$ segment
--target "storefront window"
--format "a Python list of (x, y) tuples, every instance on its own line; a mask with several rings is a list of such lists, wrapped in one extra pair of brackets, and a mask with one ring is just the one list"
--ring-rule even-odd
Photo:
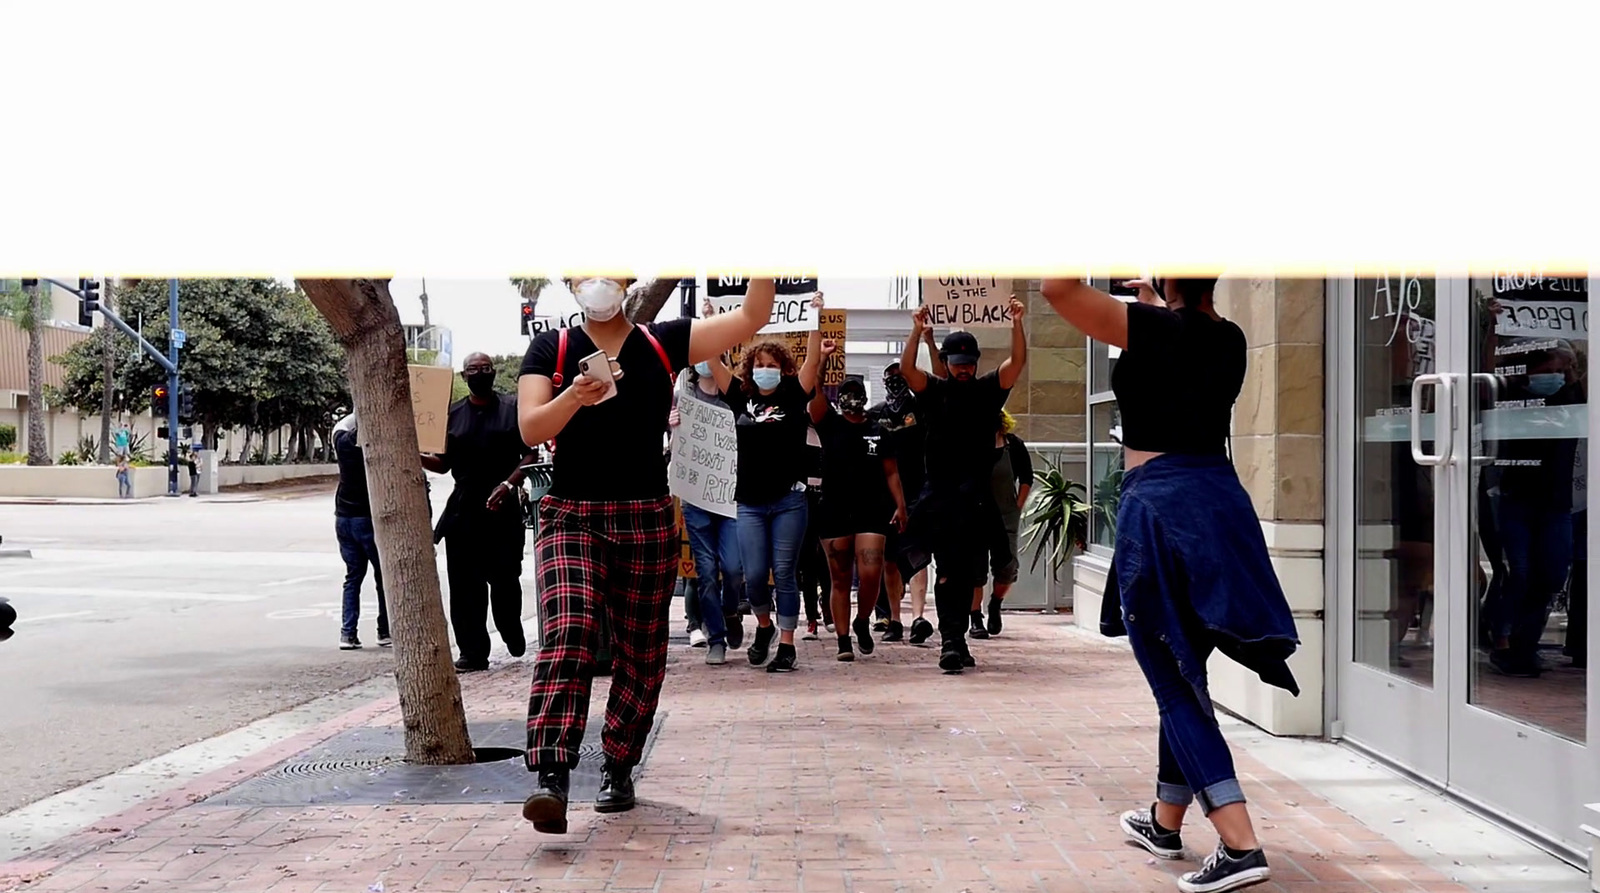
[(1110, 548), (1114, 543), (1116, 514), (1120, 499), (1123, 468), (1123, 453), (1120, 441), (1120, 415), (1116, 401), (1112, 399), (1092, 405), (1090, 409), (1090, 433), (1091, 437), (1089, 499), (1095, 510), (1091, 531), (1091, 542), (1095, 545)]

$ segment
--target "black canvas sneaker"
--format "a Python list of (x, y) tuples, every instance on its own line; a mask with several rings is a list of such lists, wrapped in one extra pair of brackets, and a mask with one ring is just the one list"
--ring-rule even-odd
[(1248, 887), (1267, 881), (1271, 874), (1263, 850), (1259, 848), (1239, 854), (1231, 854), (1224, 845), (1219, 844), (1218, 848), (1203, 864), (1199, 870), (1182, 875), (1177, 882), (1181, 893), (1223, 893)]

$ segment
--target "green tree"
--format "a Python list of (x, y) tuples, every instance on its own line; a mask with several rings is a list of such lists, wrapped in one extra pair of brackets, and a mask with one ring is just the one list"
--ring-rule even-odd
[(43, 374), (43, 337), (41, 327), (46, 316), (44, 309), (44, 295), (37, 284), (28, 288), (9, 289), (0, 294), (0, 313), (11, 318), (28, 336), (27, 360), (28, 364), (28, 466), (52, 465), (47, 439)]

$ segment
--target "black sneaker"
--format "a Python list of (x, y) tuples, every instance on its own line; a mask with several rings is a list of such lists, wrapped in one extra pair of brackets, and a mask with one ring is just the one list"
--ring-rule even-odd
[(836, 660), (842, 662), (849, 662), (854, 661), (855, 656), (850, 635), (841, 635), (837, 637), (838, 649)]
[(595, 802), (595, 812), (600, 813), (612, 813), (632, 810), (636, 804), (633, 781), (631, 775), (631, 769), (614, 764), (607, 760), (602, 771), (601, 784)]
[(935, 630), (931, 623), (922, 617), (916, 617), (910, 627), (909, 643), (913, 645), (920, 645), (927, 641), (933, 634)]
[(377, 645), (381, 648), (389, 648), (393, 646), (393, 641), (391, 635), (385, 631), (379, 631), (377, 639)]
[(340, 650), (358, 650), (363, 647), (358, 638), (353, 635), (348, 636), (341, 636), (339, 646)]
[(1184, 893), (1224, 893), (1266, 882), (1270, 877), (1271, 873), (1263, 850), (1259, 848), (1236, 856), (1230, 854), (1224, 846), (1219, 844), (1218, 848), (1203, 864), (1199, 870), (1182, 875), (1178, 881), (1178, 889)]
[(989, 636), (997, 636), (1001, 633), (1003, 625), (1001, 607), (1003, 600), (991, 597), (988, 604), (988, 611), (986, 629)]
[(482, 672), (488, 670), (488, 661), (474, 662), (463, 659), (459, 659), (453, 664), (458, 673)]
[(779, 643), (776, 653), (766, 669), (768, 673), (782, 673), (793, 672), (796, 668), (796, 654), (795, 647), (791, 644)]
[(946, 641), (941, 647), (941, 651), (938, 663), (939, 668), (947, 675), (962, 674), (964, 667), (964, 661), (961, 648), (953, 642)]
[(741, 616), (736, 613), (725, 616), (726, 632), (726, 643), (728, 648), (736, 649), (742, 646), (744, 638), (744, 630)]
[(526, 639), (522, 629), (516, 629), (502, 637), (511, 656), (515, 658), (519, 658), (524, 656), (526, 652)]
[(875, 645), (872, 635), (872, 629), (870, 624), (865, 618), (861, 618), (852, 623), (859, 649), (863, 655), (869, 655), (873, 653)]
[(1183, 846), (1180, 832), (1160, 828), (1154, 818), (1154, 806), (1144, 809), (1134, 810), (1123, 813), (1120, 819), (1120, 826), (1129, 841), (1141, 847), (1159, 859), (1176, 860), (1183, 857)]
[(767, 661), (772, 643), (778, 631), (775, 624), (757, 628), (753, 642), (747, 650), (747, 655), (750, 663), (755, 666), (759, 666)]
[(806, 630), (802, 636), (802, 640), (813, 641), (818, 640), (818, 621), (814, 620), (807, 620)]
[(968, 638), (977, 639), (985, 639), (989, 638), (989, 633), (986, 627), (983, 611), (972, 611), (970, 614), (970, 627), (967, 634)]
[(749, 616), (752, 612), (752, 607), (750, 602), (746, 600), (742, 600), (739, 604), (738, 612), (742, 616)]
[(1494, 668), (1504, 675), (1519, 678), (1537, 678), (1541, 676), (1542, 669), (1536, 656), (1520, 655), (1508, 649), (1494, 651), (1491, 655), (1490, 661)]
[(570, 774), (566, 768), (539, 770), (536, 791), (524, 801), (523, 817), (534, 825), (535, 830), (544, 833), (567, 834), (567, 810)]
[(904, 628), (902, 623), (898, 621), (890, 621), (882, 637), (881, 641), (886, 642), (900, 642), (904, 640)]

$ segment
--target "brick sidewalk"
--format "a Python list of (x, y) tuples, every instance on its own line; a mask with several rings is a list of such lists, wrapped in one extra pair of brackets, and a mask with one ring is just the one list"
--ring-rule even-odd
[[(666, 721), (638, 781), (640, 808), (604, 818), (575, 803), (566, 837), (540, 836), (521, 820), (518, 805), (251, 809), (182, 804), (140, 827), (76, 836), (27, 862), (0, 865), (0, 891), (244, 891), (358, 893), (363, 890), (489, 893), (504, 891), (612, 891), (794, 893), (937, 890), (981, 893), (1174, 890), (1173, 878), (1195, 862), (1158, 863), (1122, 842), (1115, 816), (1153, 796), (1155, 707), (1129, 654), (1118, 646), (1065, 632), (1066, 617), (1009, 616), (1003, 638), (973, 644), (981, 670), (950, 679), (936, 671), (934, 650), (888, 645), (851, 665), (833, 662), (831, 641), (801, 642), (801, 672), (775, 677), (738, 662), (707, 668), (702, 651), (675, 647), (662, 705)], [(1235, 754), (1276, 878), (1257, 890), (1335, 893), (1465, 891), (1303, 788)], [(521, 716), (525, 708), (528, 668), (521, 664), (466, 678), (466, 700), (474, 720)], [(1209, 853), (1216, 839), (1196, 812), (1186, 834), (1195, 858)], [(397, 723), (397, 709), (362, 716), (374, 726)]]

